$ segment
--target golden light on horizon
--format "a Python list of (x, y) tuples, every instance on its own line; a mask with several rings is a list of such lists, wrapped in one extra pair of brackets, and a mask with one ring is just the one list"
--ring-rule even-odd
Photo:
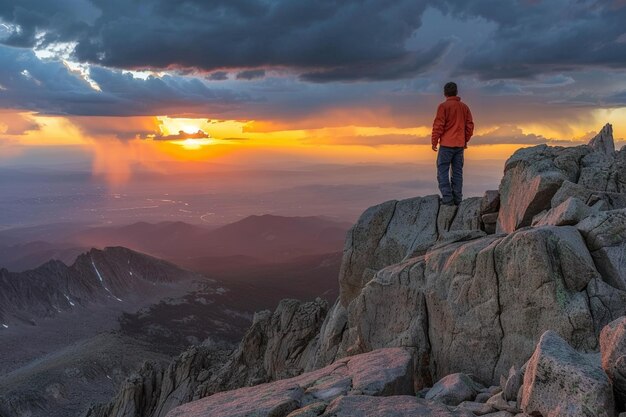
[[(278, 166), (296, 161), (313, 161), (317, 163), (433, 163), (436, 155), (430, 148), (428, 137), (430, 132), (430, 126), (400, 127), (351, 124), (342, 125), (339, 121), (331, 121), (330, 126), (272, 125), (260, 120), (245, 120), (198, 118), (181, 118), (164, 116), (104, 117), (45, 115), (6, 108), (0, 115), (0, 157), (6, 159), (11, 155), (17, 155), (23, 148), (39, 146), (76, 146), (93, 155), (93, 171), (95, 175), (104, 176), (113, 187), (129, 182), (137, 166), (157, 173), (164, 166), (176, 166), (179, 172), (200, 170), (206, 163), (221, 163), (235, 165), (246, 165), (269, 160)], [(626, 108), (592, 112), (587, 117), (565, 124), (537, 124), (517, 126), (524, 135), (535, 134), (551, 139), (572, 140), (572, 145), (584, 143), (608, 121), (613, 123), (616, 141), (625, 137)], [(466, 157), (469, 162), (484, 163), (505, 160), (517, 149), (530, 144), (493, 144), (469, 147)], [(476, 135), (487, 135), (499, 126), (484, 126), (478, 129)]]

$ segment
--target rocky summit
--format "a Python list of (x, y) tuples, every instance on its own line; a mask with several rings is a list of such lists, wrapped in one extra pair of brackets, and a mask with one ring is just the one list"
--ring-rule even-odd
[[(213, 368), (211, 389), (195, 390), (194, 400), (170, 410), (169, 417), (421, 416), (604, 416), (613, 417), (626, 410), (626, 229), (626, 147), (616, 152), (609, 124), (589, 144), (573, 147), (536, 146), (517, 150), (506, 163), (499, 190), (488, 190), (483, 197), (467, 198), (457, 207), (442, 206), (437, 195), (383, 203), (365, 211), (347, 235), (339, 278), (341, 296), (327, 312), (324, 305), (292, 302), (280, 306), (275, 314), (263, 313), (227, 363)], [(121, 412), (98, 414), (114, 417), (135, 415)]]

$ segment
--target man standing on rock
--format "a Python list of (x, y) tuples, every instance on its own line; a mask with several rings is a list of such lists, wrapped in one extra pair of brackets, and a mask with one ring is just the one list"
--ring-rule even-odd
[(432, 148), (435, 153), (439, 149), (437, 160), (437, 175), (438, 183), (444, 205), (459, 205), (462, 199), (464, 151), (467, 147), (468, 142), (473, 134), (474, 126), (472, 115), (469, 108), (457, 95), (458, 91), (456, 83), (448, 82), (444, 87), (445, 102), (441, 103), (438, 107), (432, 130)]

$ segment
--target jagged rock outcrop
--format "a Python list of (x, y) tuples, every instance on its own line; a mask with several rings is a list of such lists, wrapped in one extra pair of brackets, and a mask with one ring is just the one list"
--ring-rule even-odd
[(141, 368), (124, 382), (114, 400), (107, 404), (93, 406), (85, 413), (84, 417), (163, 417), (173, 408), (179, 405), (199, 398), (196, 394), (197, 388), (211, 376), (227, 357), (227, 351), (206, 346), (196, 346), (184, 352), (166, 367), (162, 367), (152, 362), (145, 362)]
[(324, 300), (318, 299), (312, 302), (300, 302), (296, 300), (282, 300), (274, 312), (264, 311), (257, 314), (251, 327), (244, 336), (237, 349), (232, 353), (219, 346), (198, 346), (189, 348), (165, 368), (147, 361), (140, 370), (125, 381), (116, 396), (110, 403), (92, 406), (84, 417), (163, 417), (174, 407), (221, 391), (249, 386), (301, 374), (307, 361), (311, 360), (320, 327), (326, 315), (328, 305)]
[[(500, 375), (506, 373), (511, 364), (521, 365), (529, 356), (537, 339), (545, 329), (555, 329), (577, 348), (590, 350), (597, 347), (597, 335), (606, 321), (594, 322), (594, 317), (619, 316), (625, 311), (626, 304), (618, 303), (607, 313), (601, 306), (588, 306), (588, 298), (592, 296), (604, 299), (606, 292), (599, 295), (595, 289), (587, 292), (589, 281), (603, 282), (579, 232), (573, 226), (561, 227), (549, 226), (535, 229), (521, 230), (508, 236), (489, 236), (467, 241), (455, 242), (431, 249), (426, 254), (380, 270), (345, 311), (344, 327), (337, 351), (338, 356), (362, 352), (386, 346), (407, 346), (417, 349), (416, 379), (429, 386), (428, 382), (458, 371), (472, 373), (485, 383), (497, 383)], [(320, 356), (328, 355), (329, 351), (320, 352)], [(323, 339), (321, 346), (331, 344)], [(334, 311), (342, 309), (336, 305)]]
[(229, 360), (202, 389), (200, 395), (204, 396), (210, 393), (254, 385), (261, 383), (295, 376), (302, 373), (315, 354), (320, 327), (326, 316), (328, 309), (327, 302), (319, 298), (312, 302), (302, 302), (290, 299), (282, 300), (274, 312), (265, 311), (257, 314), (252, 325)]
[(580, 160), (592, 150), (588, 147), (558, 148), (545, 145), (518, 150), (505, 164), (504, 175), (500, 185), (500, 207), (497, 226), (497, 232), (511, 233), (518, 228), (531, 225), (534, 216), (542, 211), (550, 208), (551, 199), (565, 180), (576, 183), (580, 174)]
[(596, 136), (590, 140), (589, 145), (593, 150), (597, 152), (605, 155), (611, 157), (615, 155), (615, 147), (613, 138), (613, 134), (612, 125), (606, 124)]
[(626, 150), (615, 152), (611, 125), (607, 124), (602, 130), (588, 145), (566, 148), (542, 145), (519, 150), (506, 162), (503, 178), (500, 187), (500, 196), (501, 206), (499, 210), (497, 232), (510, 233), (521, 227), (530, 226), (534, 216), (544, 211), (554, 208), (570, 197), (577, 197), (590, 207), (599, 201), (604, 201), (606, 209), (626, 208)]
[[(626, 151), (617, 152), (614, 157), (589, 145), (568, 148), (540, 146), (518, 150), (507, 162), (499, 194), (493, 193), (465, 204), (477, 222), (450, 222), (454, 208), (438, 207), (435, 198), (429, 197), (385, 203), (367, 210), (348, 235), (340, 279), (341, 295), (322, 326), (317, 356), (310, 369), (328, 364), (339, 358), (389, 346), (412, 347), (416, 352), (415, 381), (426, 386), (450, 373), (465, 372), (474, 375), (484, 384), (497, 384), (501, 375), (506, 375), (510, 366), (520, 367), (532, 353), (536, 342), (545, 330), (554, 330), (577, 350), (590, 351), (598, 348), (598, 336), (603, 326), (626, 312), (625, 271), (626, 220), (622, 209), (613, 209), (624, 201), (626, 194), (608, 190), (622, 190), (616, 162)], [(602, 161), (609, 161), (613, 186), (595, 189), (579, 184), (580, 179), (601, 168)], [(498, 207), (498, 228), (510, 234), (484, 235), (482, 216)], [(520, 229), (545, 209), (542, 226)]]

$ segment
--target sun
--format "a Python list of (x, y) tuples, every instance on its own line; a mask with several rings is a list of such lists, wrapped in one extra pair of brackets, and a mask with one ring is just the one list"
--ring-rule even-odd
[(188, 139), (172, 141), (172, 142), (182, 147), (187, 150), (197, 150), (205, 146), (213, 144), (210, 138), (204, 138), (200, 139), (192, 138), (186, 138)]
[(208, 130), (208, 119), (178, 118), (174, 118), (166, 116), (156, 116), (159, 122), (160, 134), (160, 139), (179, 146), (186, 150), (197, 150), (203, 147), (215, 143), (207, 132)]
[(207, 132), (208, 120), (205, 118), (193, 119), (195, 118), (177, 118), (165, 116), (157, 116), (162, 136), (177, 135), (180, 131), (189, 134), (193, 134), (201, 130)]

